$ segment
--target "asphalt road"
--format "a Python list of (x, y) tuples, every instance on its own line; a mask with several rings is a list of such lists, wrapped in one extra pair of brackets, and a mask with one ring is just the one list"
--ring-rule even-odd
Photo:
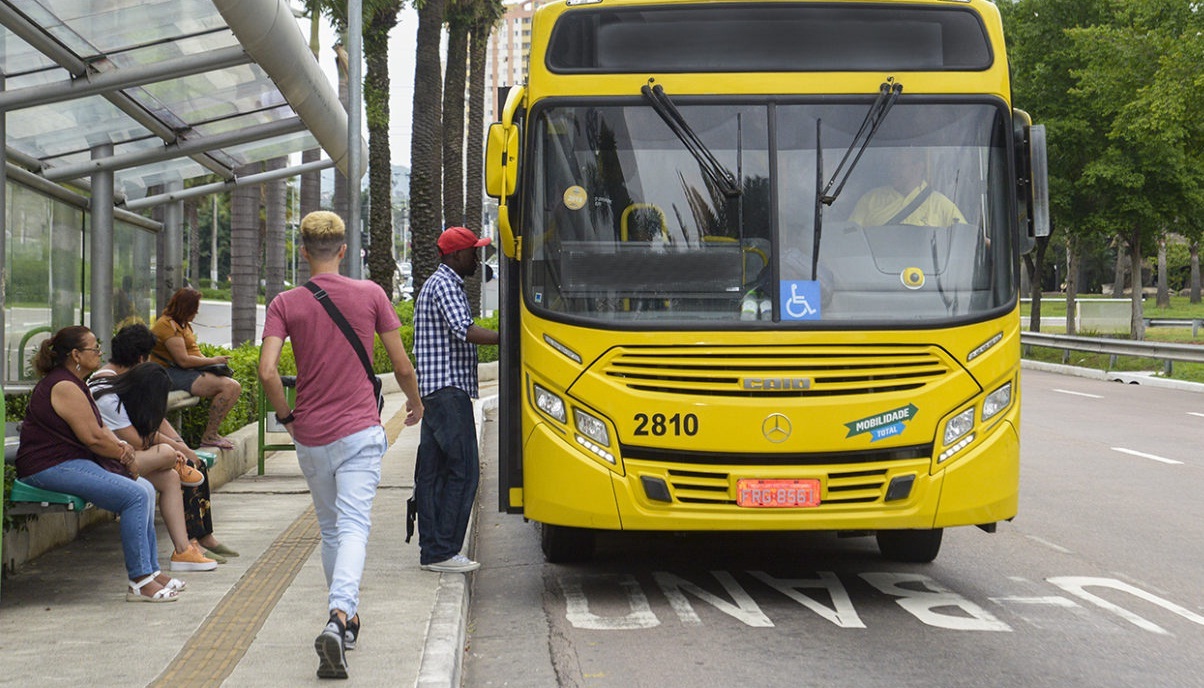
[(496, 456), (485, 455), (475, 555), (484, 565), (473, 577), (464, 686), (694, 687), (739, 685), (892, 687), (1001, 686), (1037, 687), (1204, 686), (1204, 594), (1199, 583), (1204, 565), (1204, 475), (1204, 394), (1100, 381), (1025, 370), (1022, 385), (1022, 486), (1020, 515), (991, 536), (972, 527), (947, 531), (940, 557), (926, 566), (881, 561), (872, 538), (841, 539), (821, 534), (778, 536), (612, 536), (600, 538), (598, 556), (587, 565), (545, 565), (539, 550), (537, 525), (495, 511)]

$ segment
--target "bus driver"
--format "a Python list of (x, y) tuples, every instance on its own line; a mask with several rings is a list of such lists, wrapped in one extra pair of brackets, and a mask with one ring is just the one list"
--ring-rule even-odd
[(944, 227), (967, 222), (963, 214), (952, 200), (932, 188), (925, 179), (926, 163), (924, 151), (920, 149), (904, 149), (890, 158), (890, 184), (873, 189), (865, 193), (858, 201), (849, 217), (849, 221), (864, 226), (896, 225), (900, 224), (920, 226)]

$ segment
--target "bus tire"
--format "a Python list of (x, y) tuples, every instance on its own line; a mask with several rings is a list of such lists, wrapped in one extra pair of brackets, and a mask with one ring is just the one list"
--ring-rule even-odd
[(896, 530), (878, 531), (876, 537), (881, 556), (892, 561), (912, 563), (929, 563), (935, 559), (941, 547), (943, 529), (932, 529), (930, 530)]
[(541, 524), (540, 545), (545, 558), (550, 563), (576, 563), (588, 561), (593, 557), (595, 541), (595, 533), (591, 530), (572, 527)]

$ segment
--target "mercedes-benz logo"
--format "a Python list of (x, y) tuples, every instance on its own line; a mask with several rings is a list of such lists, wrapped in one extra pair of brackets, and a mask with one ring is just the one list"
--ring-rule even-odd
[(772, 443), (782, 443), (790, 437), (792, 430), (792, 426), (790, 420), (784, 415), (780, 413), (773, 413), (766, 417), (761, 426), (762, 432), (765, 438)]

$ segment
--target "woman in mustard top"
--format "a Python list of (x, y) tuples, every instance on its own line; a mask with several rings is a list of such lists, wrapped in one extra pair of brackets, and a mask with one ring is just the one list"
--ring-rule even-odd
[(151, 355), (152, 360), (166, 367), (174, 390), (185, 390), (196, 396), (211, 400), (209, 418), (201, 439), (201, 446), (225, 450), (233, 449), (233, 443), (218, 433), (220, 425), (239, 398), (242, 386), (235, 378), (197, 370), (197, 368), (228, 362), (229, 356), (205, 357), (200, 350), (191, 323), (198, 313), (201, 293), (188, 287), (175, 291), (161, 315), (151, 328), (158, 342)]

